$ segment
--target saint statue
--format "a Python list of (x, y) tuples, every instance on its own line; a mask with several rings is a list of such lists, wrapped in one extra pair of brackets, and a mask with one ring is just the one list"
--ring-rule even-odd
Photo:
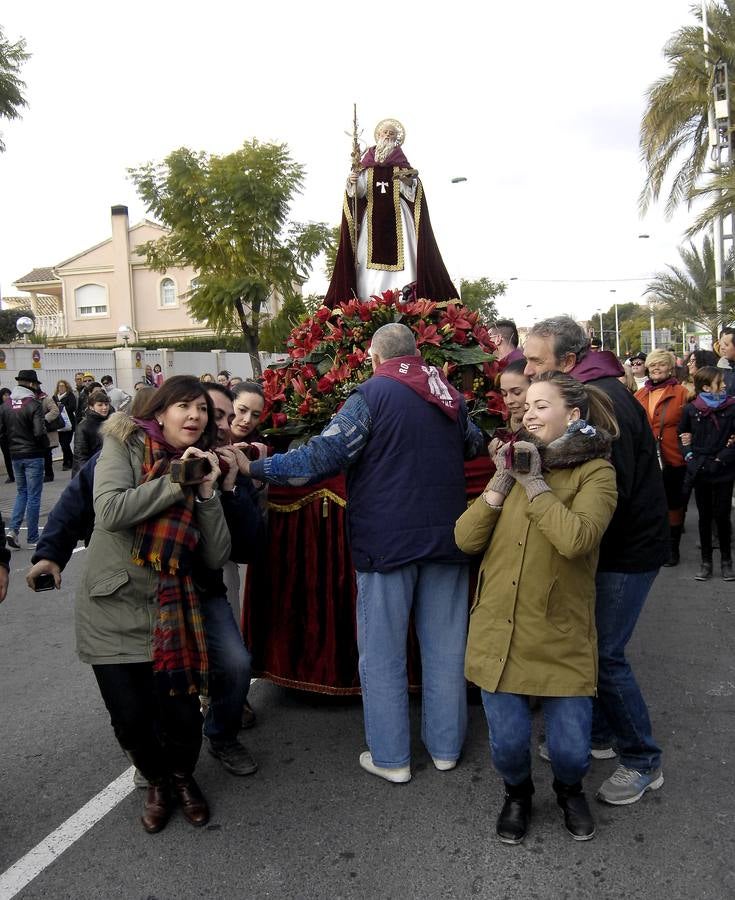
[(374, 133), (376, 144), (368, 149), (348, 178), (344, 201), (339, 245), (334, 271), (324, 302), (328, 307), (353, 298), (366, 299), (387, 290), (402, 290), (405, 299), (451, 300), (459, 297), (442, 260), (432, 230), (423, 188), (416, 169), (412, 168), (402, 150), (406, 130), (396, 119), (384, 119), (377, 125)]

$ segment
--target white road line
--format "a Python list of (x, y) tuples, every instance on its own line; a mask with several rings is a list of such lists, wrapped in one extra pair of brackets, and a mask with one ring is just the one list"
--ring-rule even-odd
[(49, 835), (20, 859), (0, 876), (0, 900), (10, 900), (14, 897), (63, 853), (135, 789), (133, 781), (134, 767), (130, 767)]

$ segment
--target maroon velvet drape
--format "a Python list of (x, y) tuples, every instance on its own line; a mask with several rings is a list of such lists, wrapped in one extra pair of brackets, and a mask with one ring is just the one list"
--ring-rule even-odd
[[(249, 566), (243, 608), (243, 629), (245, 642), (252, 652), (253, 676), (266, 678), (281, 685), (330, 694), (359, 694), (355, 616), (356, 584), (347, 541), (344, 500), (346, 490), (342, 476), (303, 488), (271, 487), (269, 497), (269, 539), (266, 559), (261, 563)], [(481, 457), (465, 465), (468, 498), (479, 496), (489, 477), (491, 464), (488, 457)], [(409, 685), (420, 686), (420, 658), (415, 634), (412, 628), (409, 637)]]

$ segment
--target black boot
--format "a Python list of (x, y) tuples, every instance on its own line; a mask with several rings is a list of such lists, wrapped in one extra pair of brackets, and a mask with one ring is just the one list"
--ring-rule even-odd
[(722, 580), (730, 582), (735, 580), (735, 574), (733, 571), (732, 559), (721, 559), (721, 570)]
[(518, 785), (505, 784), (505, 800), (497, 821), (496, 832), (502, 842), (510, 844), (518, 844), (522, 842), (526, 835), (531, 816), (532, 804), (532, 797), (534, 790), (532, 779), (530, 777)]
[(711, 579), (713, 570), (712, 559), (704, 559), (703, 557), (700, 569), (695, 578), (695, 580), (704, 581)]
[(584, 841), (592, 839), (595, 833), (595, 826), (593, 818), (582, 789), (582, 783), (578, 782), (573, 785), (567, 785), (554, 778), (553, 787), (557, 797), (557, 802), (563, 811), (566, 829), (575, 840)]
[(680, 544), (682, 532), (682, 526), (670, 526), (670, 553), (669, 558), (663, 565), (666, 567), (673, 567), (678, 565), (680, 561)]

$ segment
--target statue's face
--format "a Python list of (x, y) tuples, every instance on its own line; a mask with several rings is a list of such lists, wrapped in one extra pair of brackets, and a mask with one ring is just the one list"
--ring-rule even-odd
[(389, 140), (393, 142), (397, 141), (397, 134), (396, 130), (392, 126), (386, 125), (381, 128), (378, 133), (378, 141), (384, 141)]

